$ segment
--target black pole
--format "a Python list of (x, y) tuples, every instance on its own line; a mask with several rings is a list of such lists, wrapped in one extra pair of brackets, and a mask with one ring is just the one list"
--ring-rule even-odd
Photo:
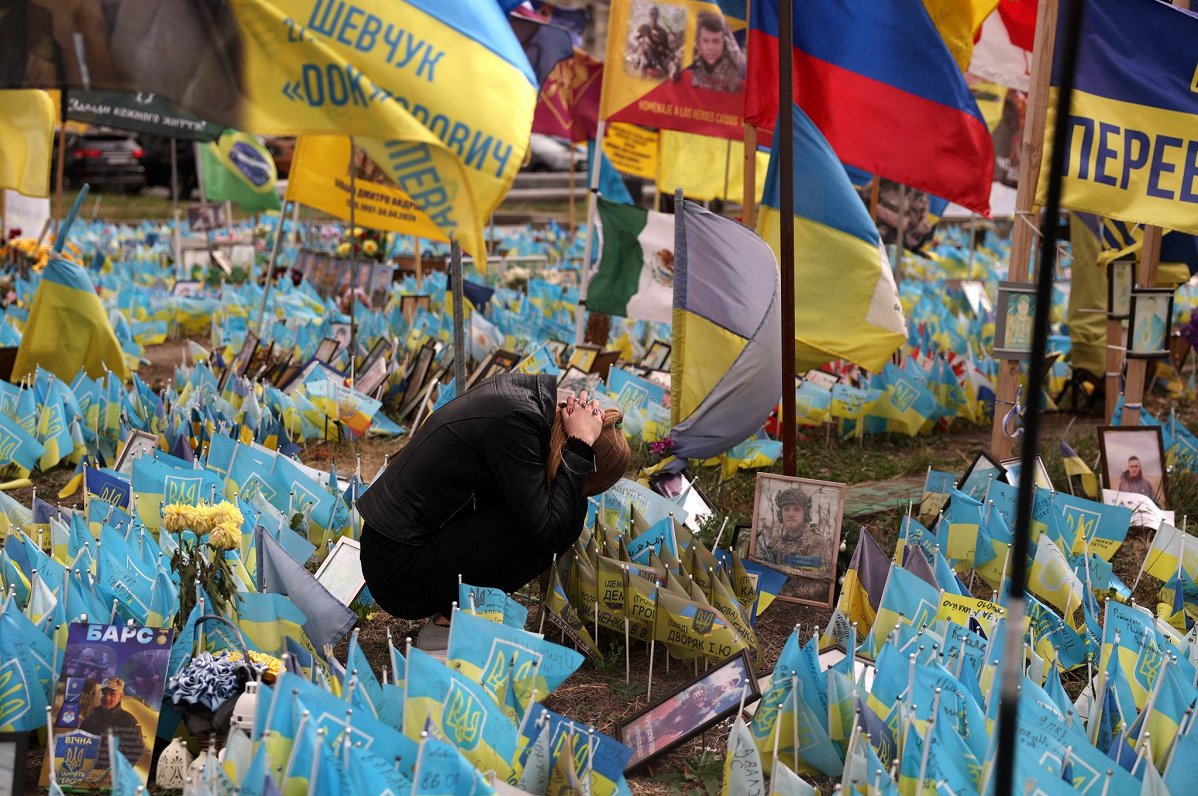
[(780, 258), (782, 309), (781, 316), (782, 398), (783, 474), (790, 476), (797, 475), (797, 445), (795, 381), (795, 316), (794, 247), (794, 157), (793, 72), (793, 17), (792, 0), (779, 0), (779, 113), (774, 140), (779, 159), (780, 193)]
[(1019, 687), (1023, 670), (1024, 626), (1026, 607), (1027, 564), (1031, 518), (1035, 493), (1036, 456), (1041, 423), (1041, 396), (1044, 384), (1044, 360), (1046, 356), (1053, 283), (1056, 261), (1062, 173), (1067, 150), (1067, 137), (1080, 30), (1084, 8), (1082, 0), (1063, 0), (1068, 9), (1063, 19), (1064, 35), (1059, 37), (1061, 64), (1055, 120), (1053, 131), (1047, 200), (1041, 221), (1041, 246), (1037, 274), (1036, 302), (1025, 409), (1017, 508), (1007, 593), (1007, 620), (1003, 647), (995, 765), (995, 795), (1000, 796), (1014, 794)]

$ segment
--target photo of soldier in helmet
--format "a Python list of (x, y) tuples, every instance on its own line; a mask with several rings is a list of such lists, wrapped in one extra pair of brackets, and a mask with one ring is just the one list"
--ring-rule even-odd
[(830, 600), (830, 587), (835, 578), (844, 489), (843, 485), (761, 473), (758, 478), (750, 558), (790, 576), (780, 595), (823, 604)]

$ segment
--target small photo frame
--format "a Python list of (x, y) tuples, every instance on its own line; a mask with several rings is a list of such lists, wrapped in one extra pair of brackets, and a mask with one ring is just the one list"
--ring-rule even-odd
[(337, 600), (347, 607), (352, 604), (365, 585), (365, 579), (361, 564), (361, 549), (359, 541), (343, 536), (337, 542), (317, 571), (315, 577)]
[(610, 369), (619, 361), (621, 352), (618, 350), (612, 350), (608, 351), (601, 351), (594, 359), (589, 370), (591, 374), (597, 374), (605, 381), (609, 380)]
[(1108, 288), (1108, 301), (1107, 314), (1109, 320), (1121, 320), (1128, 319), (1131, 315), (1131, 296), (1135, 286), (1135, 261), (1130, 259), (1113, 260), (1107, 265)]
[(565, 356), (567, 349), (567, 344), (563, 342), (555, 340), (546, 340), (545, 345), (549, 350), (553, 357), (555, 366), (562, 367), (565, 361)]
[(576, 395), (584, 390), (589, 393), (593, 392), (599, 381), (598, 377), (583, 370), (576, 366), (572, 365), (566, 368), (559, 378), (557, 387), (558, 391), (567, 391)]
[(436, 350), (434, 343), (430, 341), (424, 344), (418, 352), (408, 373), (403, 402), (400, 407), (398, 414), (401, 419), (405, 416), (415, 407), (435, 356)]
[(0, 733), (0, 796), (22, 796), (25, 792), (26, 766), (28, 754), (29, 733)]
[(484, 380), (499, 373), (508, 372), (520, 361), (521, 357), (516, 353), (500, 349), (491, 352), (475, 372), (468, 383), (468, 388), (472, 387)]
[(654, 340), (651, 345), (648, 351), (639, 363), (640, 367), (652, 370), (661, 370), (665, 369), (669, 361), (672, 350), (671, 344), (658, 340)]
[(431, 296), (423, 294), (407, 294), (400, 297), (400, 311), (405, 320), (406, 324), (410, 327), (412, 324), (419, 308), (423, 307), (427, 311), (431, 311)]
[(330, 361), (340, 348), (340, 342), (333, 338), (324, 338), (318, 346), (315, 354), (314, 359), (328, 365)]
[(592, 365), (599, 354), (601, 349), (597, 346), (591, 344), (581, 343), (574, 347), (568, 365), (579, 369), (587, 373), (592, 372)]
[(956, 489), (979, 502), (984, 501), (991, 480), (1005, 481), (1005, 469), (1001, 463), (984, 452), (979, 452), (974, 461), (966, 471)]
[(756, 702), (761, 694), (747, 653), (742, 651), (684, 685), (657, 703), (646, 708), (620, 724), (618, 728), (618, 740), (632, 749), (632, 756), (625, 768), (626, 774), (646, 764), (717, 723), (735, 714), (740, 709), (743, 693), (745, 705)]
[(1030, 353), (1032, 342), (1036, 302), (1036, 286), (1031, 282), (1000, 282), (998, 286), (998, 295), (994, 344), (993, 350), (996, 357), (1007, 359), (1025, 359)]
[(353, 337), (353, 326), (349, 323), (339, 323), (331, 323), (331, 330), (332, 338), (337, 344), (337, 351), (343, 350), (349, 347)]
[(1126, 354), (1128, 358), (1167, 358), (1170, 354), (1170, 335), (1172, 315), (1173, 292), (1168, 289), (1142, 289), (1132, 291), (1127, 350)]
[(1142, 426), (1138, 427), (1099, 427), (1098, 431), (1103, 487), (1117, 493), (1141, 495), (1151, 500), (1159, 508), (1166, 508), (1167, 482), (1167, 470), (1161, 430), (1160, 426)]
[(809, 382), (819, 387), (829, 390), (840, 382), (839, 377), (834, 374), (819, 370), (811, 370), (802, 375), (802, 380)]
[(153, 455), (154, 451), (159, 448), (159, 439), (156, 435), (136, 430), (132, 430), (116, 457), (113, 469), (125, 475), (132, 476), (133, 462), (136, 457), (143, 454)]
[(253, 357), (259, 345), (259, 340), (257, 335), (252, 331), (246, 333), (241, 350), (235, 355), (228, 370), (239, 375), (244, 375), (248, 364)]
[(201, 294), (203, 287), (203, 282), (196, 280), (188, 280), (184, 281), (178, 281), (172, 286), (171, 295), (175, 297), (186, 298), (190, 298), (195, 297)]
[[(855, 654), (853, 662), (853, 682), (861, 682), (863, 676), (866, 690), (871, 690), (876, 673), (876, 666), (874, 661), (859, 654)], [(825, 671), (843, 661), (848, 655), (846, 647), (838, 643), (821, 649), (817, 655), (821, 670)]]
[(757, 473), (752, 532), (749, 542), (749, 558), (788, 575), (777, 599), (832, 608), (846, 489), (846, 484), (790, 477), (769, 473)]
[[(1003, 459), (1000, 464), (1004, 469), (1003, 479), (1007, 484), (1018, 487), (1022, 468), (1022, 458)], [(1046, 467), (1041, 457), (1036, 455), (1036, 470), (1034, 482), (1036, 486), (1053, 491), (1052, 482)]]

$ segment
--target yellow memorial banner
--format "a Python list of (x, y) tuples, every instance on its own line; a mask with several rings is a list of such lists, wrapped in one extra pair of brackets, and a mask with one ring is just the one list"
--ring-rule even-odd
[(604, 138), (604, 153), (618, 171), (629, 175), (651, 180), (657, 179), (658, 161), (659, 133), (630, 124), (620, 123), (612, 123), (607, 126)]
[[(301, 136), (297, 143), (286, 191), (286, 199), (323, 211), (346, 221), (350, 220), (351, 192), (349, 173), (352, 146), (349, 138), (341, 136)], [(448, 236), (401, 190), (393, 185), (368, 178), (373, 170), (381, 176), (379, 168), (365, 158), (358, 158), (355, 164), (354, 195), (354, 221), (359, 226), (411, 235), (432, 240), (447, 240)]]

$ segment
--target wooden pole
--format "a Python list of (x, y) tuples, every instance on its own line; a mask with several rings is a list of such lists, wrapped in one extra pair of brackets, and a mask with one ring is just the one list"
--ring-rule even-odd
[[(731, 153), (731, 140), (726, 140), (726, 153), (722, 201), (725, 206), (728, 202), (728, 195), (730, 175)], [(724, 212), (727, 212), (725, 207)]]
[[(1145, 386), (1147, 359), (1128, 359), (1127, 364), (1127, 375), (1121, 425), (1138, 426)], [(1155, 288), (1160, 257), (1161, 240), (1163, 233), (1159, 226), (1145, 225), (1143, 235), (1137, 284), (1142, 288)], [(1188, 10), (1191, 8), (1191, 0), (1173, 0), (1173, 6)]]
[(416, 281), (417, 289), (422, 290), (423, 275), (422, 254), (422, 239), (418, 237), (414, 239), (415, 255)]
[[(1027, 281), (1031, 248), (1038, 226), (1034, 215), (1036, 190), (1042, 154), (1058, 12), (1058, 0), (1039, 0), (1030, 88), (1024, 126), (1016, 200), (1016, 217), (1013, 231), (1008, 279), (1012, 281)], [(1014, 401), (1020, 370), (1020, 360), (1000, 360), (991, 441), (991, 454), (999, 459), (1010, 458), (1013, 441), (1003, 433), (1003, 416)]]
[[(1140, 358), (1127, 358), (1127, 373), (1124, 389), (1124, 403), (1120, 426), (1138, 426), (1144, 393), (1147, 360)], [(1137, 281), (1141, 288), (1155, 288), (1159, 263), (1162, 234), (1162, 228), (1147, 224), (1144, 228)]]
[(779, 115), (773, 143), (778, 149), (780, 180), (780, 236), (782, 367), (782, 397), (783, 475), (794, 476), (797, 472), (797, 446), (795, 376), (796, 369), (794, 251), (794, 161), (793, 66), (793, 13), (792, 0), (779, 0)]
[(58, 145), (58, 155), (56, 181), (54, 221), (55, 239), (59, 233), (59, 226), (62, 221), (62, 214), (64, 190), (64, 168), (66, 156), (66, 147), (67, 97), (68, 91), (64, 86), (60, 91), (60, 121)]
[(756, 222), (756, 167), (757, 127), (751, 124), (744, 124), (744, 130), (743, 175), (742, 220), (745, 226), (755, 230)]
[(881, 177), (875, 174), (872, 182), (870, 194), (870, 202), (869, 206), (871, 218), (876, 222), (877, 218), (877, 211), (879, 200)]
[[(756, 165), (757, 131), (756, 126), (746, 122), (744, 126), (743, 139), (743, 149), (742, 212), (741, 219), (743, 224), (751, 229), (756, 229)], [(745, 0), (745, 18), (750, 19), (752, 0)], [(744, 55), (747, 63), (749, 42), (746, 37)]]
[(575, 191), (575, 173), (572, 163), (568, 171), (568, 231), (572, 239), (576, 226)]
[(1117, 402), (1121, 392), (1120, 387), (1124, 357), (1124, 347), (1126, 343), (1125, 332), (1122, 321), (1107, 319), (1107, 341), (1106, 356), (1104, 417), (1107, 424), (1111, 422)]

